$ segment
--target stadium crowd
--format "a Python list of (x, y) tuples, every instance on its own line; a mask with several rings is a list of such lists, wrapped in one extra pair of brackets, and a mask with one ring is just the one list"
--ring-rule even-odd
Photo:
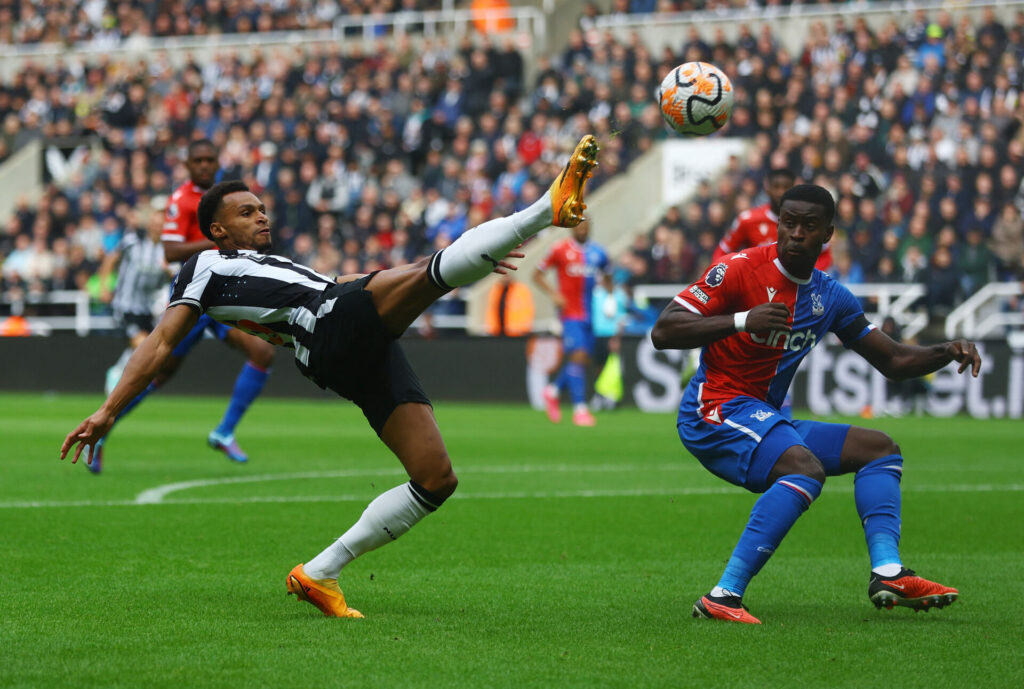
[[(692, 28), (680, 44), (654, 53), (636, 34), (624, 42), (581, 26), (557, 55), (538, 58), (535, 78), (526, 84), (522, 56), (513, 41), (471, 37), (456, 45), (429, 39), (417, 47), (409, 37), (365, 51), (358, 43), (278, 50), (249, 62), (229, 53), (176, 68), (157, 53), (148, 61), (101, 58), (87, 64), (65, 61), (53, 69), (30, 65), (0, 85), (0, 161), (36, 137), (49, 144), (95, 136), (102, 146), (51, 147), (47, 155), (54, 180), (40, 199), (22, 200), (12, 217), (0, 220), (0, 259), (4, 293), (91, 287), (98, 264), (126, 230), (143, 227), (145, 211), (183, 180), (183, 146), (191, 138), (210, 137), (221, 150), (222, 177), (243, 179), (264, 196), (275, 219), (277, 249), (327, 273), (365, 271), (406, 262), (447, 244), (470, 226), (529, 204), (557, 171), (563, 145), (592, 130), (605, 146), (594, 188), (668, 134), (652, 96), (662, 76), (681, 61), (708, 59), (733, 77), (735, 111), (723, 134), (750, 137), (755, 146), (720, 179), (703, 185), (694, 201), (669, 210), (660, 224), (619, 258), (619, 276), (627, 282), (686, 282), (701, 269), (736, 213), (765, 201), (760, 183), (769, 169), (782, 166), (834, 190), (839, 200), (834, 270), (843, 281), (923, 281), (929, 285), (930, 305), (940, 311), (990, 278), (1020, 280), (1022, 268), (1021, 173), (1024, 168), (1024, 106), (1019, 94), (1024, 44), (1024, 12), (1006, 27), (989, 14), (977, 25), (942, 11), (871, 32), (862, 22), (815, 25), (801, 54), (792, 55), (779, 45), (769, 24), (743, 28), (736, 42)], [(344, 11), (395, 6), (395, 2), (348, 2)], [(272, 8), (277, 4), (224, 3), (222, 8)], [(165, 3), (121, 3), (135, 9)]]
[[(205, 0), (201, 2), (194, 0), (47, 0), (36, 2), (4, 0), (0, 5), (0, 44), (65, 43), (97, 48), (121, 46), (131, 41), (140, 41), (150, 37), (160, 38), (216, 34), (240, 34), (258, 32), (321, 29), (331, 28), (335, 19), (370, 20), (382, 14), (440, 9), (442, 0)], [(382, 26), (374, 29), (375, 33), (384, 33)]]

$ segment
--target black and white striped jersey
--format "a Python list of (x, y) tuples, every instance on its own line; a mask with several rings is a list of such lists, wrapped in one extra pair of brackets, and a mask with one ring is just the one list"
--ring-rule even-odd
[(184, 304), (193, 306), (217, 321), (240, 329), (276, 345), (293, 348), (301, 370), (308, 375), (309, 349), (317, 322), (332, 311), (337, 298), (324, 299), (324, 291), (337, 283), (333, 279), (281, 256), (261, 254), (252, 250), (224, 251), (213, 249), (198, 253), (185, 262), (174, 283), (169, 306)]
[(162, 292), (167, 282), (167, 273), (162, 242), (150, 240), (146, 235), (133, 231), (127, 231), (122, 239), (117, 249), (121, 255), (118, 270), (117, 283), (111, 305), (116, 314), (152, 315), (157, 290)]

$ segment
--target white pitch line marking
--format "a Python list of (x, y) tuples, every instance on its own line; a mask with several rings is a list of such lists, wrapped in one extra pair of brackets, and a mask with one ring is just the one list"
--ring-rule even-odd
[[(374, 476), (405, 476), (403, 469), (389, 469), (340, 470), (336, 471), (284, 473), (196, 480), (167, 484), (144, 491), (134, 498), (137, 504), (151, 504), (163, 502), (166, 497), (172, 493), (190, 489), (237, 483), (249, 483), (270, 481), (327, 478), (344, 478)], [(681, 464), (643, 465), (533, 465), (487, 466), (476, 467), (463, 473), (467, 475), (482, 474), (561, 473), (600, 473), (646, 471), (682, 471), (693, 470), (698, 468)]]
[[(156, 502), (139, 502), (135, 500), (24, 501), (0, 502), (0, 509), (15, 509), (163, 505), (240, 504), (282, 503), (355, 502), (367, 502), (373, 496), (363, 495), (339, 495), (320, 496), (255, 496), (212, 498), (173, 498)], [(740, 495), (742, 490), (730, 485), (693, 488), (624, 489), (486, 493), (456, 493), (452, 499), (466, 500), (578, 498), (633, 497), (678, 497), (716, 495)], [(904, 488), (903, 493), (982, 492), (1024, 492), (1024, 484), (974, 484), (926, 485)], [(853, 486), (835, 486), (828, 491), (837, 494), (849, 494), (853, 492)], [(277, 475), (295, 477), (294, 473)], [(324, 476), (316, 474), (317, 479)]]

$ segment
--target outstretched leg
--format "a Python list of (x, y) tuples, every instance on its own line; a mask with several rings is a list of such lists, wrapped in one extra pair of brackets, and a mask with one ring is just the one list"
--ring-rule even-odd
[(549, 226), (574, 227), (583, 221), (585, 185), (597, 163), (596, 157), (599, 149), (593, 136), (587, 135), (580, 141), (563, 170), (543, 196), (529, 207), (510, 216), (488, 221), (467, 231), (449, 246), (430, 257), (413, 264), (379, 272), (367, 288), (372, 292), (375, 307), (389, 331), (398, 336), (431, 304), (448, 291), (481, 279), (499, 266), (499, 262), (524, 241)]
[(334, 543), (304, 565), (298, 565), (290, 574), (287, 582), (289, 591), (314, 604), (328, 616), (347, 617), (362, 617), (359, 613), (347, 607), (337, 581), (342, 568), (361, 555), (396, 540), (427, 515), (439, 508), (454, 491), (458, 483), (430, 406), (418, 403), (405, 403), (397, 406), (384, 425), (380, 437), (400, 460), (411, 480), (382, 493), (368, 505), (358, 520)]
[(917, 576), (915, 572), (902, 566), (899, 548), (901, 529), (901, 483), (903, 460), (899, 446), (886, 434), (878, 431), (851, 426), (844, 443), (839, 467), (843, 473), (855, 473), (854, 482), (856, 507), (862, 522), (872, 567), (869, 583), (868, 596), (877, 607), (902, 606), (925, 610), (950, 604), (958, 598), (958, 590)]

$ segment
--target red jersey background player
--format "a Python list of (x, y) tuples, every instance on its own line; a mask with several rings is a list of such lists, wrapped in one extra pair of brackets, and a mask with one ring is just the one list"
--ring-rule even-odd
[[(598, 275), (607, 282), (609, 261), (605, 250), (589, 240), (589, 222), (585, 221), (573, 229), (572, 237), (556, 243), (541, 262), (534, 274), (534, 284), (556, 304), (562, 324), (563, 351), (567, 361), (554, 382), (545, 387), (544, 397), (549, 419), (557, 423), (562, 416), (557, 402), (561, 388), (568, 388), (573, 407), (573, 423), (582, 426), (593, 426), (595, 421), (585, 401), (585, 372), (594, 351), (594, 337), (591, 316), (591, 305), (594, 285)], [(547, 281), (543, 272), (551, 268), (557, 272), (557, 291)]]
[[(764, 181), (764, 189), (769, 198), (769, 203), (749, 209), (740, 214), (717, 246), (712, 258), (712, 264), (720, 261), (723, 256), (750, 248), (775, 243), (777, 239), (777, 230), (779, 207), (782, 195), (795, 184), (795, 176), (791, 171), (781, 168), (773, 168)], [(825, 245), (815, 267), (826, 272), (832, 263), (830, 248)]]
[[(204, 314), (200, 316), (195, 326), (177, 346), (152, 382), (120, 412), (115, 422), (128, 413), (153, 391), (173, 376), (183, 360), (207, 330), (219, 339), (245, 354), (247, 360), (237, 378), (229, 405), (219, 425), (208, 434), (208, 443), (212, 448), (223, 452), (233, 461), (246, 462), (248, 458), (235, 439), (234, 431), (242, 416), (265, 385), (273, 358), (273, 345), (256, 337), (212, 320)], [(166, 211), (161, 237), (167, 263), (178, 263), (201, 251), (216, 247), (200, 232), (197, 211), (202, 194), (214, 184), (219, 167), (217, 148), (210, 140), (201, 139), (190, 142), (185, 163), (189, 178), (171, 194)], [(97, 473), (102, 466), (105, 436), (97, 445), (90, 468)]]

